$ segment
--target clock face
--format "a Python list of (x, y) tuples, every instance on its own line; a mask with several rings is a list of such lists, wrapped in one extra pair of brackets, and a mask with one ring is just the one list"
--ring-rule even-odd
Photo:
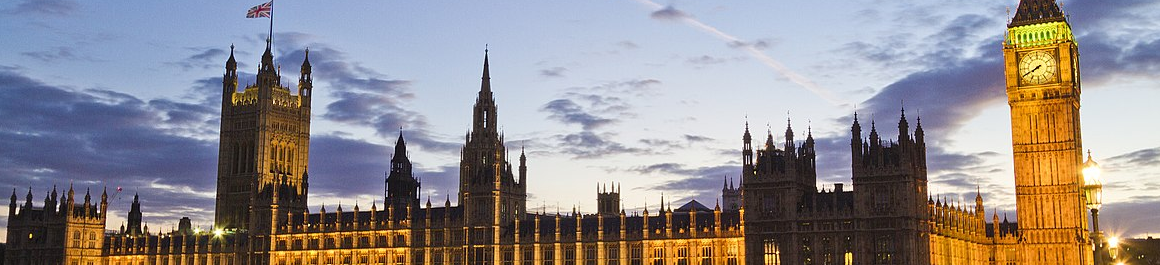
[(1044, 84), (1055, 80), (1055, 76), (1057, 71), (1057, 64), (1055, 58), (1050, 53), (1043, 51), (1034, 51), (1024, 54), (1021, 58), (1018, 67), (1020, 78), (1024, 83), (1035, 85)]

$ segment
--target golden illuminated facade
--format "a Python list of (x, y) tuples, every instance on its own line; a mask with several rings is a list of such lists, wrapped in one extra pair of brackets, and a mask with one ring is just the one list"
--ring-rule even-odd
[[(129, 228), (100, 236), (98, 264), (432, 264), (622, 265), (653, 264), (743, 264), (746, 255), (739, 210), (710, 209), (694, 201), (676, 209), (662, 207), (654, 213), (627, 214), (620, 207), (620, 188), (598, 190), (598, 204), (605, 205), (595, 214), (526, 213), (527, 158), (521, 151), (518, 168), (508, 163), (502, 135), (498, 133), (496, 106), (492, 93), (486, 54), (481, 89), (474, 108), (474, 122), (462, 151), (460, 203), (454, 207), (449, 199), (440, 207), (420, 203), (417, 192), (420, 185), (413, 175), (402, 133), (397, 141), (385, 183), (384, 204), (372, 204), (368, 210), (357, 205), (345, 210), (341, 205), (330, 211), (324, 206), (313, 214), (299, 204), (305, 199), (305, 150), (296, 144), (308, 142), (308, 131), (297, 131), (295, 125), (308, 125), (310, 77), (309, 61), (303, 63), (298, 96), (289, 96), (287, 89), (278, 85), (276, 72), (264, 72), (273, 61), (267, 49), (257, 84), (236, 93), (236, 63), (231, 54), (224, 79), (223, 121), (219, 186), (253, 188), (254, 203), (244, 215), (219, 212), (213, 231), (182, 229), (165, 233), (150, 232), (147, 225), (141, 228), (140, 204), (135, 196), (129, 215)], [(219, 192), (218, 203), (231, 209), (239, 207), (227, 190)], [(252, 121), (270, 126), (249, 126)], [(248, 154), (248, 150), (263, 151), (256, 154)]]
[(751, 136), (747, 127), (742, 137), (742, 183), (745, 248), (750, 250), (745, 264), (974, 264), (1009, 264), (1015, 261), (1016, 224), (1006, 221), (1000, 222), (997, 213), (992, 212), (993, 221), (988, 225), (981, 195), (976, 193), (974, 207), (940, 198), (932, 198), (927, 190), (925, 135), (919, 119), (912, 133), (906, 115), (901, 115), (898, 124), (899, 136), (895, 139), (882, 139), (872, 123), (868, 138), (862, 138), (862, 128), (856, 114), (851, 129), (851, 161), (853, 189), (848, 191), (843, 184), (834, 184), (832, 189), (817, 190), (815, 142), (811, 134), (807, 133), (805, 141), (795, 143), (793, 130), (787, 127), (782, 145), (775, 145), (772, 133), (767, 135), (764, 146), (754, 150)]
[(1021, 264), (1091, 264), (1091, 250), (1088, 233), (1084, 199), (1080, 191), (1082, 178), (1079, 170), (1083, 162), (1079, 112), (1080, 104), (1079, 55), (1071, 28), (1059, 6), (1052, 0), (1025, 0), (1020, 2), (1017, 12), (1008, 27), (1004, 48), (1006, 90), (1011, 111), (1012, 139), (1020, 242), (1018, 259)]
[(415, 178), (401, 131), (386, 175), (383, 203), (329, 210), (324, 206), (312, 213), (306, 208), (310, 110), (312, 75), (308, 56), (302, 65), (296, 94), (282, 85), (268, 43), (254, 84), (238, 90), (237, 64), (231, 51), (224, 74), (215, 225), (211, 231), (194, 230), (186, 223), (175, 232), (152, 232), (142, 222), (141, 206), (136, 195), (128, 215), (128, 227), (105, 233), (106, 197), (96, 206), (86, 194), (83, 204), (74, 202), (72, 189), (58, 198), (54, 189), (40, 209), (33, 206), (31, 189), (20, 207), (14, 190), (10, 204), (6, 264), (266, 264), (289, 265), (342, 264), (634, 265), (841, 264), (1084, 264), (1091, 261), (1077, 170), (1080, 164), (1078, 54), (1069, 26), (1053, 0), (1023, 0), (1004, 42), (1007, 90), (1011, 110), (1018, 211), (1018, 224), (992, 211), (990, 221), (979, 193), (972, 206), (928, 193), (926, 144), (920, 118), (912, 129), (904, 111), (897, 122), (898, 137), (881, 138), (872, 121), (866, 138), (855, 113), (850, 138), (852, 190), (839, 183), (818, 191), (815, 142), (809, 131), (802, 142), (788, 126), (780, 144), (768, 132), (763, 146), (755, 147), (747, 124), (742, 139), (740, 184), (725, 180), (720, 203), (711, 209), (693, 200), (675, 209), (663, 205), (657, 211), (627, 214), (621, 207), (619, 186), (597, 188), (597, 213), (528, 212), (526, 206), (528, 173), (527, 158), (521, 150), (516, 166), (511, 164), (498, 124), (486, 50), (480, 89), (473, 110), (473, 120), (461, 153), (458, 202), (421, 203), (418, 196), (421, 183)]
[(28, 191), (23, 205), (18, 206), (15, 189), (10, 197), (7, 242), (4, 264), (101, 264), (105, 259), (102, 249), (106, 242), (105, 228), (106, 212), (108, 205), (108, 197), (106, 192), (102, 192), (100, 202), (93, 202), (90, 194), (87, 190), (81, 203), (76, 202), (71, 184), (66, 193), (57, 198), (56, 187), (45, 198), (42, 207), (34, 208), (32, 189)]
[(242, 92), (238, 91), (237, 64), (231, 51), (223, 78), (222, 112), (220, 132), (217, 189), (215, 213), (215, 229), (236, 230), (247, 229), (254, 233), (267, 234), (272, 227), (284, 222), (281, 218), (292, 212), (300, 212), (306, 209), (308, 151), (309, 147), (310, 109), (312, 86), (312, 75), (308, 57), (303, 61), (296, 95), (287, 87), (281, 85), (281, 79), (273, 61), (269, 40), (258, 71), (256, 84), (248, 85)]

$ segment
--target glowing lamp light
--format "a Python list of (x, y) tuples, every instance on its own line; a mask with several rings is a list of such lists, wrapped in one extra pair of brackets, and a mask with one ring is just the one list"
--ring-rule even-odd
[(1119, 238), (1115, 236), (1112, 236), (1107, 239), (1107, 243), (1109, 248), (1117, 248), (1120, 240), (1119, 239)]
[(221, 229), (215, 229), (213, 230), (213, 234), (215, 237), (219, 237), (223, 235), (224, 233), (225, 232)]
[(1100, 178), (1101, 172), (1100, 166), (1092, 160), (1091, 155), (1089, 150), (1087, 161), (1083, 164), (1082, 173), (1084, 181), (1082, 189), (1087, 200), (1086, 206), (1090, 209), (1097, 210), (1102, 206), (1102, 182)]

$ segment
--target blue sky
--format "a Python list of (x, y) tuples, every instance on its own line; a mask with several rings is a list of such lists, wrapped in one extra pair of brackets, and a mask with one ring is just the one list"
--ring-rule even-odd
[[(479, 85), (484, 45), (488, 45), (499, 120), (513, 153), (522, 146), (528, 151), (530, 211), (594, 210), (597, 183), (621, 183), (626, 208), (656, 207), (663, 193), (667, 201), (695, 199), (712, 205), (724, 179), (740, 175), (740, 137), (746, 121), (759, 136), (769, 129), (780, 142), (788, 121), (801, 140), (808, 129), (819, 140), (819, 189), (849, 182), (849, 126), (855, 109), (865, 125), (872, 119), (884, 135), (894, 138), (901, 108), (913, 124), (920, 115), (928, 138), (930, 191), (953, 201), (970, 201), (979, 185), (989, 208), (1015, 218), (1008, 109), (1003, 92), (1001, 42), (1011, 1), (635, 1), (283, 1), (275, 4), (275, 53), (286, 83), (292, 84), (307, 47), (314, 67), (315, 92), (310, 163), (311, 210), (323, 205), (366, 205), (380, 198), (394, 140), (402, 126), (426, 198), (438, 203), (455, 194), (458, 156)], [(37, 206), (50, 187), (124, 188), (112, 201), (110, 229), (122, 223), (133, 192), (141, 192), (146, 222), (166, 230), (184, 215), (207, 228), (212, 221), (220, 84), (230, 45), (235, 45), (242, 83), (251, 82), (264, 44), (268, 19), (244, 19), (245, 10), (261, 1), (107, 3), (60, 0), (0, 2), (0, 101), (0, 170), (0, 187), (15, 187), (21, 198), (32, 185)], [(1126, 236), (1160, 231), (1160, 197), (1150, 192), (1160, 188), (1160, 143), (1151, 100), (1160, 96), (1160, 3), (1149, 1), (1071, 1), (1063, 1), (1080, 45), (1083, 90), (1082, 113), (1084, 145), (1105, 168), (1107, 196), (1101, 226)]]

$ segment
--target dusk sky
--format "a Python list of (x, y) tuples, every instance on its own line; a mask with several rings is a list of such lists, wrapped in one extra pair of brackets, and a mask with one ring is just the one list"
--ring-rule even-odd
[[(307, 47), (315, 76), (309, 172), (310, 208), (381, 204), (385, 175), (401, 127), (426, 201), (456, 200), (459, 155), (480, 83), (485, 45), (490, 51), (490, 73), (501, 126), (512, 158), (524, 147), (528, 156), (529, 211), (594, 212), (597, 185), (619, 183), (628, 212), (657, 208), (662, 196), (675, 208), (693, 198), (712, 208), (726, 178), (738, 180), (744, 125), (762, 140), (769, 130), (780, 145), (789, 122), (799, 142), (811, 131), (818, 143), (819, 190), (850, 182), (849, 157), (850, 127), (855, 111), (866, 129), (873, 121), (884, 138), (895, 138), (902, 108), (913, 127), (919, 116), (926, 133), (931, 195), (967, 206), (980, 188), (988, 210), (1015, 221), (1010, 120), (1003, 79), (1002, 36), (1015, 1), (896, 1), (874, 0), (816, 1), (689, 1), (616, 0), (608, 1), (279, 1), (274, 6), (274, 53), (285, 84), (293, 88)], [(54, 185), (63, 192), (71, 184), (81, 196), (89, 188), (96, 199), (105, 186), (111, 195), (108, 229), (117, 229), (124, 221), (134, 193), (141, 193), (145, 221), (153, 231), (173, 229), (183, 215), (207, 229), (213, 220), (222, 72), (233, 44), (242, 85), (253, 83), (270, 20), (245, 18), (246, 10), (262, 1), (104, 1), (32, 0), (0, 2), (0, 187), (15, 188), (20, 204), (31, 185), (37, 207)], [(1083, 145), (1104, 168), (1105, 194), (1100, 227), (1116, 235), (1139, 236), (1160, 231), (1160, 138), (1155, 99), (1160, 98), (1160, 0), (1072, 1), (1062, 1), (1081, 51)], [(2, 205), (0, 229), (7, 226), (7, 202)]]

